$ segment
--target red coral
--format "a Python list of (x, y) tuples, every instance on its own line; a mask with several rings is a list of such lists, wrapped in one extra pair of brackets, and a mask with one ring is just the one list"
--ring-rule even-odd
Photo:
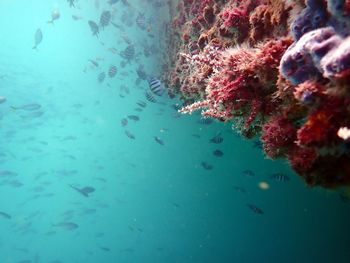
[(294, 143), (297, 129), (296, 128), (289, 119), (281, 115), (278, 115), (271, 118), (268, 122), (263, 125), (262, 130), (262, 135), (261, 139), (263, 143), (263, 147), (265, 152), (269, 157), (274, 158), (280, 157), (284, 156), (288, 149), (295, 144)]
[(317, 157), (317, 153), (315, 149), (311, 148), (304, 148), (296, 145), (291, 149), (289, 150), (287, 156), (291, 166), (297, 172), (301, 175), (303, 175), (307, 174), (311, 172)]

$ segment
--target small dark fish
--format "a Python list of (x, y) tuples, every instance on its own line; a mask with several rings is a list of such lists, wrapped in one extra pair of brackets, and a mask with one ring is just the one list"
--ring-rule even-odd
[(219, 132), (218, 134), (213, 137), (209, 140), (210, 142), (211, 143), (218, 144), (222, 143), (224, 139), (223, 138)]
[(107, 2), (111, 5), (112, 5), (118, 2), (120, 0), (110, 0)]
[(143, 108), (145, 108), (147, 104), (145, 103), (147, 102), (141, 101), (139, 100), (137, 103), (137, 105)]
[(139, 78), (143, 80), (146, 80), (147, 78), (147, 74), (144, 69), (144, 66), (143, 65), (139, 65), (139, 66), (136, 72)]
[(11, 215), (7, 214), (8, 213), (2, 212), (0, 210), (0, 217), (7, 219), (11, 219), (12, 218)]
[(21, 110), (32, 111), (37, 110), (41, 108), (41, 105), (36, 103), (32, 103), (34, 104), (27, 104), (15, 107), (16, 106), (11, 106), (12, 109), (17, 110)]
[(104, 30), (104, 27), (108, 26), (110, 22), (111, 18), (111, 12), (109, 11), (106, 11), (102, 12), (102, 13), (100, 17), (100, 25)]
[(99, 28), (98, 26), (94, 21), (90, 20), (89, 19), (88, 23), (93, 34), (93, 35), (98, 37), (99, 32)]
[(159, 144), (163, 146), (164, 145), (164, 141), (160, 138), (158, 136), (154, 136), (155, 141)]
[(134, 58), (135, 54), (135, 48), (133, 44), (129, 44), (120, 54), (122, 57), (128, 61), (132, 60)]
[(125, 118), (124, 117), (121, 121), (122, 128), (123, 127), (124, 127), (128, 124), (128, 120)]
[(101, 83), (105, 80), (106, 75), (105, 72), (101, 72), (100, 74), (99, 72), (98, 78), (98, 82)]
[(248, 208), (250, 208), (253, 212), (257, 214), (262, 214), (260, 215), (264, 214), (264, 211), (260, 208), (255, 205), (251, 204), (247, 204)]
[(90, 194), (95, 191), (95, 188), (89, 186), (81, 188), (75, 187), (72, 185), (69, 186), (86, 197), (89, 197), (89, 193)]
[(275, 173), (271, 175), (270, 178), (276, 181), (283, 182), (285, 182), (290, 181), (290, 177), (282, 173)]
[(255, 173), (251, 170), (244, 170), (242, 173), (243, 175), (247, 177), (251, 177), (255, 176)]
[(60, 223), (52, 225), (55, 227), (57, 227), (67, 230), (74, 230), (78, 228), (79, 227), (78, 224), (71, 222), (62, 222)]
[(196, 122), (200, 123), (198, 124), (208, 125), (212, 123), (213, 123), (213, 119), (207, 118), (202, 118)]
[(87, 60), (92, 63), (95, 67), (98, 67), (99, 65), (97, 61), (91, 59)]
[(224, 154), (221, 150), (217, 149), (213, 151), (213, 155), (217, 157), (222, 157)]
[(67, 1), (70, 5), (70, 7), (75, 7), (74, 2), (76, 0), (67, 0)]
[(127, 115), (128, 119), (136, 121), (139, 121), (140, 120), (139, 116), (135, 115), (128, 115), (128, 117)]
[(42, 42), (43, 36), (41, 29), (40, 28), (38, 29), (37, 30), (35, 34), (35, 38), (34, 36), (35, 40), (35, 44), (33, 48), (33, 49), (37, 49), (37, 46)]
[(100, 249), (107, 252), (111, 251), (111, 249), (107, 247), (101, 247), (103, 246), (99, 247)]
[(201, 162), (201, 166), (206, 170), (212, 170), (213, 168), (213, 166), (206, 162)]
[(135, 139), (135, 137), (131, 132), (126, 130), (125, 133), (126, 134), (128, 138), (133, 139)]
[(253, 148), (259, 149), (262, 150), (263, 148), (263, 143), (259, 140), (257, 140), (253, 142)]
[(133, 109), (138, 112), (142, 112), (144, 110), (142, 108), (136, 107), (138, 108)]
[(117, 73), (117, 67), (113, 65), (111, 65), (108, 71), (108, 76), (111, 78), (115, 77)]
[(76, 15), (72, 15), (72, 17), (75, 21), (83, 19), (83, 17)]
[(192, 137), (199, 138), (200, 138), (200, 135), (196, 134), (192, 134)]
[(233, 189), (238, 192), (242, 193), (246, 193), (247, 192), (245, 188), (238, 186), (233, 186)]
[(148, 91), (146, 91), (145, 94), (146, 99), (150, 102), (155, 103), (157, 102), (152, 93)]

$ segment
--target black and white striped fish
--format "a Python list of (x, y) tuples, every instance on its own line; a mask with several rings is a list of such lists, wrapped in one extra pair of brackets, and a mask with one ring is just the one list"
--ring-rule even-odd
[(164, 86), (159, 79), (153, 78), (152, 78), (148, 81), (150, 89), (152, 92), (153, 93), (158, 96), (162, 96), (164, 94), (165, 90)]
[(147, 106), (146, 102), (139, 100), (137, 103), (137, 105), (143, 108), (145, 108)]
[(98, 76), (98, 82), (101, 83), (103, 82), (106, 76), (105, 72), (101, 72)]
[(283, 182), (285, 182), (290, 181), (290, 177), (282, 173), (275, 173), (271, 175), (270, 178), (276, 181)]
[(113, 65), (111, 65), (108, 72), (108, 76), (111, 78), (115, 77), (115, 76), (117, 73), (117, 67)]
[(150, 102), (155, 103), (157, 102), (152, 93), (148, 91), (146, 91), (145, 94), (146, 99)]
[(139, 13), (136, 19), (136, 23), (138, 27), (142, 30), (145, 30), (146, 28), (146, 24), (145, 17), (144, 13)]
[(88, 23), (92, 32), (93, 35), (97, 37), (98, 37), (99, 32), (99, 28), (98, 26), (94, 21), (90, 20), (89, 22), (88, 20)]

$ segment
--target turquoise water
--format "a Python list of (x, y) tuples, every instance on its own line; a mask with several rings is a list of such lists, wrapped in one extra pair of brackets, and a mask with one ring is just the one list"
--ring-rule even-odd
[[(137, 81), (136, 69), (143, 63), (148, 74), (159, 77), (165, 51), (164, 24), (167, 20), (167, 7), (152, 7), (153, 1), (130, 0), (131, 8), (119, 1), (112, 7), (103, 0), (77, 1), (76, 8), (70, 8), (67, 1), (30, 0), (0, 0), (1, 43), (0, 56), (0, 95), (8, 99), (0, 105), (0, 263), (34, 262), (91, 263), (128, 262), (180, 262), (346, 262), (350, 255), (348, 225), (350, 221), (350, 202), (334, 191), (307, 188), (299, 177), (292, 172), (285, 161), (268, 161), (252, 141), (243, 140), (232, 131), (229, 123), (214, 122), (208, 125), (201, 123), (199, 114), (179, 116), (171, 105), (179, 103), (164, 96), (155, 103), (147, 101), (144, 94), (148, 87), (147, 80)], [(112, 21), (121, 28), (110, 25), (100, 32), (99, 38), (92, 36), (87, 20), (98, 21), (103, 10), (112, 11)], [(137, 56), (123, 67), (123, 58), (118, 54), (127, 47), (126, 39), (135, 46)], [(145, 12), (148, 31), (137, 27), (135, 20), (139, 12)], [(33, 50), (35, 32), (40, 27), (44, 37), (37, 50)], [(46, 23), (56, 7), (62, 16), (52, 25)], [(86, 197), (70, 186), (80, 189), (88, 186), (96, 189)], [(120, 121), (128, 115), (139, 115), (140, 121), (129, 120), (124, 128)], [(114, 78), (109, 78), (107, 72), (110, 65), (116, 65), (119, 71)], [(145, 56), (143, 49), (144, 45), (157, 47), (151, 56)], [(139, 99), (148, 103), (141, 113), (134, 110)], [(270, 176), (281, 172), (290, 181), (277, 181)], [(210, 143), (210, 139), (220, 133), (224, 140), (221, 144)], [(17, 109), (26, 104), (41, 105), (39, 110)], [(263, 210), (263, 214), (256, 213), (248, 207), (251, 204)], [(106, 79), (100, 84), (97, 75), (106, 71)], [(212, 152), (218, 148), (225, 154), (218, 158)], [(267, 183), (269, 188), (264, 190), (258, 186), (261, 181)], [(154, 136), (162, 138), (164, 145), (155, 142)], [(135, 140), (126, 136), (126, 130), (135, 135)], [(204, 169), (202, 162), (209, 164), (213, 169)], [(93, 66), (89, 58), (99, 63), (98, 67)], [(73, 20), (72, 15), (80, 16), (78, 20)], [(114, 54), (110, 48), (117, 50)]]

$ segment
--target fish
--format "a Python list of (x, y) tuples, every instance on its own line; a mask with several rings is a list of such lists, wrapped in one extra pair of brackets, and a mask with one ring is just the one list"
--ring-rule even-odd
[(213, 168), (213, 166), (212, 165), (208, 163), (203, 161), (202, 163), (201, 161), (201, 166), (206, 170), (212, 170)]
[(242, 193), (246, 193), (247, 192), (245, 188), (238, 186), (233, 186), (233, 189), (238, 192)]
[(70, 7), (75, 7), (74, 1), (76, 0), (67, 0), (68, 4), (69, 2)]
[(213, 155), (217, 157), (222, 157), (224, 154), (221, 150), (217, 149), (213, 151)]
[(122, 128), (123, 127), (124, 127), (128, 124), (128, 120), (125, 118), (124, 117), (121, 121)]
[(35, 43), (34, 47), (32, 48), (35, 49), (37, 50), (37, 46), (42, 42), (43, 36), (41, 29), (40, 28), (38, 29), (37, 30), (34, 37)]
[(163, 146), (164, 146), (164, 141), (160, 138), (158, 136), (154, 136), (155, 141), (159, 144)]
[(57, 227), (67, 230), (74, 230), (78, 228), (79, 226), (78, 224), (71, 222), (62, 222), (55, 224), (52, 226)]
[(111, 5), (112, 5), (118, 2), (120, 0), (110, 0), (107, 2)]
[(136, 121), (139, 121), (140, 120), (139, 116), (135, 115), (128, 115), (128, 117), (127, 115), (128, 119)]
[(115, 77), (117, 73), (117, 67), (113, 65), (111, 65), (108, 71), (108, 76), (111, 78)]
[(224, 139), (223, 138), (221, 135), (221, 133), (218, 133), (208, 141), (210, 141), (210, 143), (218, 144), (222, 143)]
[(5, 219), (11, 219), (12, 217), (12, 216), (4, 212), (0, 211), (0, 217), (4, 218)]
[(92, 32), (93, 36), (99, 37), (98, 36), (99, 32), (99, 28), (98, 26), (94, 21), (90, 20), (89, 19), (88, 23)]
[(109, 25), (111, 18), (111, 12), (109, 11), (106, 11), (102, 12), (102, 13), (100, 17), (100, 25), (102, 28), (103, 29), (107, 26)]
[(88, 186), (81, 188), (76, 187), (72, 185), (69, 185), (70, 187), (80, 193), (86, 197), (89, 197), (89, 193), (90, 194), (95, 191), (95, 188)]
[(145, 108), (147, 104), (146, 103), (146, 102), (139, 100), (137, 103), (137, 105), (143, 108)]
[(246, 169), (248, 170), (245, 170), (241, 173), (246, 177), (251, 177), (255, 176), (255, 174), (252, 170)]
[(264, 215), (264, 211), (260, 208), (253, 204), (247, 204), (248, 208), (254, 212), (254, 213), (262, 215), (263, 213)]
[(259, 149), (262, 150), (263, 148), (263, 144), (260, 140), (257, 140), (253, 141), (253, 148)]
[(56, 9), (52, 11), (51, 16), (51, 20), (46, 23), (50, 23), (53, 24), (56, 19), (57, 21), (60, 17), (60, 13), (59, 10)]
[(208, 125), (213, 123), (213, 119), (207, 118), (202, 118), (196, 122), (203, 125)]
[(36, 103), (31, 103), (33, 104), (26, 104), (19, 106), (12, 106), (10, 107), (14, 110), (19, 110), (32, 111), (37, 110), (41, 108), (41, 105)]
[(98, 82), (101, 83), (103, 82), (106, 76), (105, 72), (101, 72), (100, 74), (99, 72), (98, 78)]
[(104, 247), (100, 246), (99, 248), (104, 251), (109, 252), (111, 249), (107, 247)]
[(154, 103), (158, 102), (157, 101), (154, 97), (152, 93), (148, 91), (146, 91), (145, 94), (146, 99), (150, 102)]
[(95, 67), (98, 67), (99, 65), (97, 61), (91, 59), (87, 60), (92, 63)]
[(142, 30), (145, 30), (147, 28), (145, 18), (145, 14), (143, 13), (139, 13), (137, 17), (136, 18), (136, 23), (138, 27)]
[(128, 61), (132, 60), (134, 58), (135, 54), (135, 48), (133, 44), (130, 44), (121, 52), (120, 53), (121, 56)]
[(165, 89), (160, 80), (155, 78), (151, 78), (148, 82), (150, 89), (152, 93), (158, 96), (162, 96), (164, 94), (165, 90)]
[(275, 173), (271, 175), (270, 178), (276, 181), (283, 182), (285, 182), (290, 181), (290, 177), (282, 173)]
[(144, 66), (143, 65), (139, 65), (138, 69), (136, 71), (137, 74), (139, 79), (145, 80), (147, 79), (147, 75), (144, 69)]
[(7, 98), (3, 96), (0, 96), (0, 104), (4, 103), (5, 101), (6, 103)]
[(144, 110), (141, 108), (135, 108), (134, 110), (138, 112), (142, 112)]
[(128, 138), (133, 139), (135, 139), (134, 133), (133, 135), (130, 131), (126, 130), (125, 133), (126, 134)]
[(112, 47), (107, 50), (114, 54), (118, 53), (117, 52), (117, 49), (113, 47)]

